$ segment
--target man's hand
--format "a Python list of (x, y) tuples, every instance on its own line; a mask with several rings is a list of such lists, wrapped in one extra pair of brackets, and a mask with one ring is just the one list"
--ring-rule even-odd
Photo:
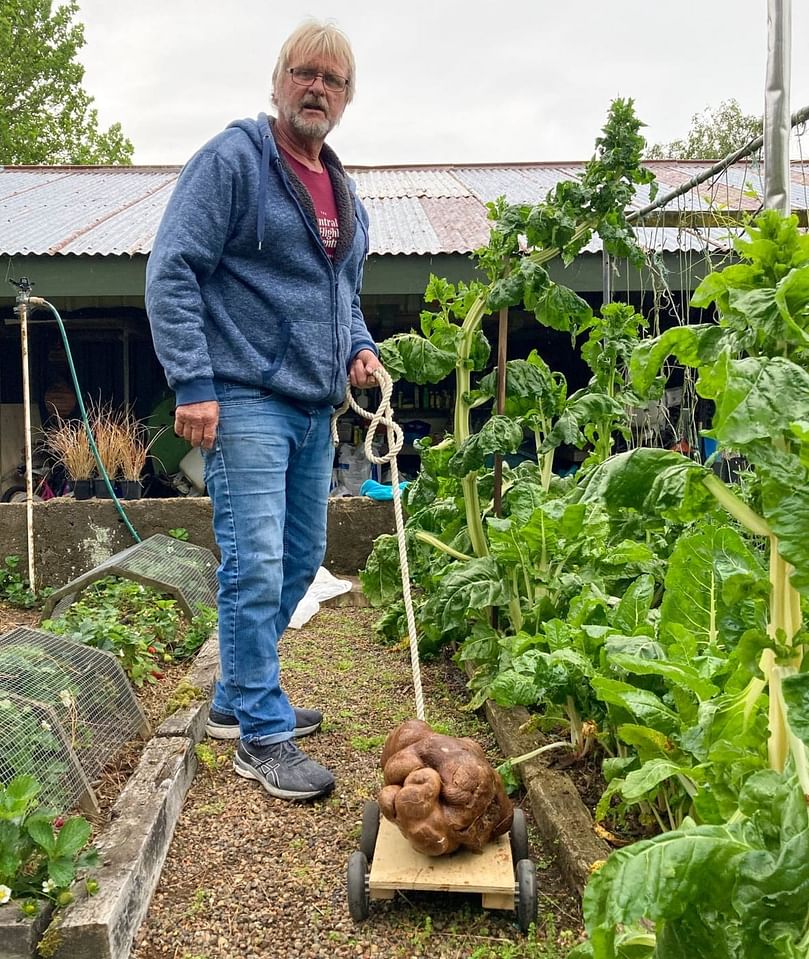
[(217, 401), (207, 401), (177, 406), (175, 412), (175, 433), (189, 442), (195, 447), (200, 446), (206, 449), (210, 449), (214, 443), (218, 423), (219, 405)]
[(372, 375), (374, 370), (381, 368), (381, 364), (378, 358), (372, 350), (365, 349), (360, 351), (351, 363), (350, 372), (350, 382), (353, 387), (360, 388), (371, 388), (379, 385), (377, 379)]

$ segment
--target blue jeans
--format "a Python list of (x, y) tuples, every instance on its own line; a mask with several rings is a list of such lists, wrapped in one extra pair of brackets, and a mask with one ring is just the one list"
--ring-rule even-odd
[(293, 711), (281, 686), (277, 645), (297, 605), (315, 577), (325, 553), (328, 499), (333, 461), (330, 428), (331, 407), (306, 409), (266, 390), (216, 382), (220, 416), (215, 446), (205, 453), (205, 479), (212, 503), (214, 533), (220, 552), (218, 607), (221, 675), (215, 690), (214, 708), (238, 719), (243, 740), (264, 745), (290, 739), (296, 722)]

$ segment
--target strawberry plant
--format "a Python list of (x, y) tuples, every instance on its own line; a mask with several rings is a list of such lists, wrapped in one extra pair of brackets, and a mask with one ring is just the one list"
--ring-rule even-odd
[[(0, 903), (18, 899), (25, 915), (34, 915), (38, 910), (37, 901), (47, 899), (58, 905), (66, 905), (73, 900), (72, 887), (78, 875), (98, 865), (98, 856), (95, 850), (87, 847), (91, 831), (90, 824), (81, 816), (64, 817), (53, 811), (38, 807), (39, 784), (31, 776), (16, 776), (6, 785), (0, 784)], [(87, 879), (88, 892), (98, 888), (95, 880)]]

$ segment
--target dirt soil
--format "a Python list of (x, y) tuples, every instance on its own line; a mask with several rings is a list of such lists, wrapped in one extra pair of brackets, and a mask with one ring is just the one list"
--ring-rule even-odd
[[(295, 704), (322, 708), (327, 719), (320, 733), (299, 743), (315, 759), (334, 770), (338, 786), (330, 798), (314, 803), (288, 803), (268, 796), (259, 784), (236, 777), (231, 765), (233, 744), (206, 740), (199, 751), (201, 766), (188, 794), (163, 871), (161, 881), (136, 940), (130, 959), (307, 959), (353, 957), (403, 959), (560, 959), (581, 936), (580, 908), (555, 869), (550, 849), (542, 846), (527, 805), (514, 796), (526, 814), (539, 888), (538, 928), (526, 937), (519, 932), (512, 912), (482, 909), (479, 895), (406, 893), (389, 902), (372, 902), (370, 919), (357, 926), (348, 915), (345, 874), (348, 859), (358, 846), (363, 805), (382, 785), (379, 755), (386, 734), (400, 722), (415, 715), (408, 649), (381, 645), (372, 636), (373, 610), (323, 609), (302, 631), (289, 631), (282, 643), (283, 682)], [(462, 709), (467, 695), (461, 674), (447, 656), (421, 665), (426, 718), (441, 731), (456, 736), (472, 736), (485, 747), (494, 765), (503, 761), (486, 721)], [(130, 744), (99, 785), (104, 815), (137, 761), (140, 744)], [(153, 724), (159, 722), (165, 701), (184, 670), (177, 666), (167, 672), (166, 681), (137, 693)], [(0, 632), (14, 623), (37, 624), (39, 614), (0, 606)]]

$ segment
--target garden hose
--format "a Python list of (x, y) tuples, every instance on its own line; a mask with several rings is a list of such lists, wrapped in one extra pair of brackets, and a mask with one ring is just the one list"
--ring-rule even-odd
[[(417, 637), (410, 585), (409, 565), (407, 556), (397, 459), (397, 455), (403, 446), (404, 438), (400, 425), (394, 421), (391, 400), (393, 381), (382, 367), (372, 371), (379, 384), (383, 397), (375, 413), (371, 413), (358, 405), (348, 386), (345, 400), (332, 419), (332, 437), (336, 447), (338, 442), (336, 421), (341, 412), (349, 408), (365, 419), (370, 421), (365, 438), (364, 449), (367, 459), (377, 465), (390, 463), (393, 502), (406, 618), (408, 628), (410, 652), (417, 718), (424, 721), (425, 717)], [(373, 443), (376, 431), (381, 423), (386, 427), (388, 452), (380, 457), (373, 451)]]
[(43, 307), (49, 310), (57, 323), (65, 350), (68, 365), (83, 424), (88, 441), (100, 474), (119, 514), (132, 537), (136, 543), (141, 542), (141, 538), (132, 525), (119, 499), (114, 490), (113, 485), (99, 454), (84, 403), (65, 329), (62, 319), (56, 308), (48, 301), (41, 297), (35, 296), (30, 296), (27, 301), (30, 305)]

